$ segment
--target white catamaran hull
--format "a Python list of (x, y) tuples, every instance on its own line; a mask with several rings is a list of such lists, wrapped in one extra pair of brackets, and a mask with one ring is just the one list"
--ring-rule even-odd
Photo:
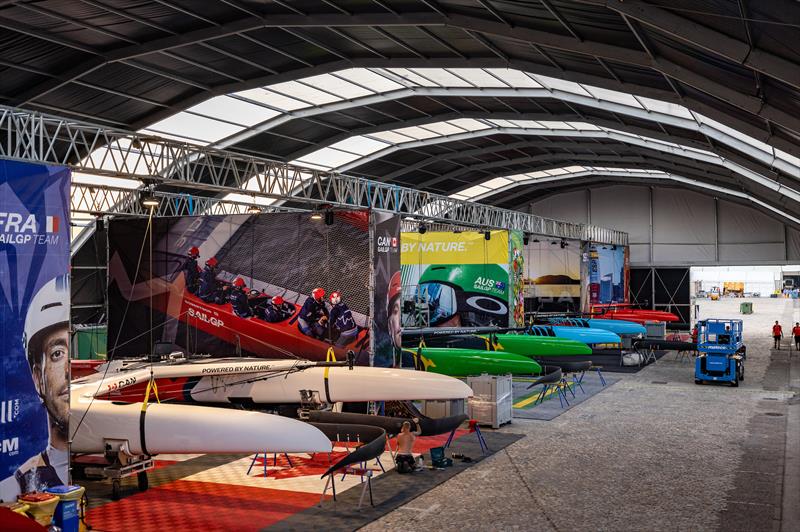
[[(231, 375), (202, 378), (190, 393), (194, 401), (216, 403), (246, 398), (260, 404), (275, 403), (295, 403), (300, 401), (300, 389), (318, 392), (319, 399), (326, 402), (354, 402), (408, 400), (439, 400), (462, 399), (472, 396), (472, 390), (463, 382), (457, 379), (432, 373), (402, 369), (366, 367), (357, 367), (352, 370), (343, 367), (327, 368), (314, 367), (284, 376), (245, 383), (240, 375)], [(327, 372), (327, 385), (325, 376)]]

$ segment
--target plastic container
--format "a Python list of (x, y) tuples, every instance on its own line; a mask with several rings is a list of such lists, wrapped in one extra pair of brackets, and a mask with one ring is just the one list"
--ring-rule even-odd
[(60, 501), (55, 511), (53, 519), (54, 524), (61, 528), (62, 532), (79, 532), (80, 520), (80, 511), (79, 507), (80, 501), (85, 491), (85, 488), (77, 485), (63, 485), (52, 487), (46, 490), (48, 493), (59, 496)]
[(44, 526), (50, 525), (57, 505), (61, 499), (56, 495), (45, 493), (35, 492), (22, 495), (18, 497), (19, 501), (29, 506), (28, 513), (40, 524)]
[(752, 302), (744, 302), (740, 303), (740, 313), (743, 314), (752, 314), (753, 312), (753, 306)]

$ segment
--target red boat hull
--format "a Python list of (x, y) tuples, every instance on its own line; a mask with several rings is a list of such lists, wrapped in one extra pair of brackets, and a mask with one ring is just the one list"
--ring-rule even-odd
[(647, 321), (673, 322), (678, 321), (679, 317), (673, 313), (662, 311), (614, 307), (594, 307), (592, 310), (592, 316), (598, 318), (621, 320), (635, 322), (643, 325)]
[[(293, 315), (281, 322), (271, 323), (255, 317), (241, 318), (234, 313), (230, 303), (220, 304), (207, 303), (189, 292), (184, 292), (180, 310), (175, 317), (192, 327), (257, 356), (266, 356), (272, 358), (290, 358), (297, 357), (312, 360), (325, 360), (330, 344), (326, 342), (306, 335), (300, 331), (296, 321), (292, 322), (301, 308), (296, 305)], [(368, 350), (368, 330), (362, 330), (354, 340), (346, 345), (333, 347), (338, 360), (343, 360), (348, 350), (353, 350), (357, 355), (360, 350)]]

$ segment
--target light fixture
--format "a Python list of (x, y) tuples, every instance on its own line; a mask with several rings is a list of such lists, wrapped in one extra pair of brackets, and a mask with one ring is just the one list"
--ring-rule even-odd
[(427, 232), (427, 228), (426, 224), (422, 223), (421, 222), (418, 226), (418, 233), (420, 234), (424, 234)]
[(160, 204), (160, 200), (154, 195), (150, 192), (146, 192), (142, 194), (140, 199), (142, 206), (147, 207), (145, 208), (153, 209), (157, 208)]
[(541, 241), (537, 238), (533, 240), (534, 243), (538, 243)]
[(523, 243), (526, 247), (529, 243), (529, 235), (526, 233), (524, 233), (523, 236)]
[(262, 213), (262, 209), (256, 204), (256, 198), (254, 193), (252, 196), (252, 204), (248, 207), (247, 212), (249, 214), (260, 214)]
[(491, 239), (491, 232), (490, 230), (486, 230), (485, 232), (484, 230), (484, 237), (487, 241)]
[(561, 249), (562, 249), (566, 248), (569, 244), (564, 240), (563, 239), (560, 241), (560, 245)]
[(314, 220), (320, 220), (323, 218), (322, 214), (318, 211), (313, 211), (311, 215), (311, 219)]
[(334, 223), (334, 214), (332, 210), (329, 209), (325, 211), (324, 220), (325, 218), (325, 224), (329, 226), (333, 225)]

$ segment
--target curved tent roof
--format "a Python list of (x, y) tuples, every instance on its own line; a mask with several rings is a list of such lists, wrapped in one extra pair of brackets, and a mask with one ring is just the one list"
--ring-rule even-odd
[[(42, 0), (34, 2), (0, 2), (1, 102), (293, 162), (368, 176), (510, 207), (508, 198), (551, 187), (586, 186), (586, 178), (643, 179), (661, 173), (677, 177), (672, 183), (718, 190), (790, 219), (798, 212), (800, 165), (800, 52), (793, 44), (800, 40), (797, 5), (787, 0), (770, 2), (686, 1), (658, 2), (587, 0), (388, 0), (226, 1), (197, 3), (186, 0)], [(628, 171), (624, 177), (608, 168)]]

